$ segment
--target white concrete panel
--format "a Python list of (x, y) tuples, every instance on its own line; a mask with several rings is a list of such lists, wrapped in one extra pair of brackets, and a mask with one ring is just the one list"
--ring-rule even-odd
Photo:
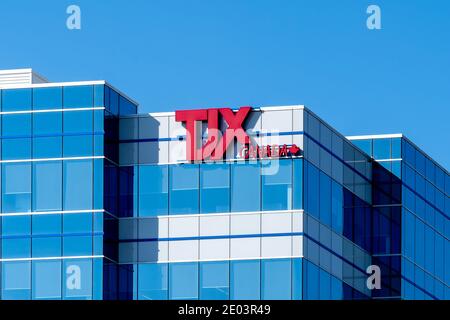
[(168, 241), (150, 241), (148, 242), (142, 242), (138, 243), (138, 262), (149, 262), (168, 261)]
[(200, 260), (225, 260), (229, 259), (230, 251), (230, 239), (212, 239), (210, 240), (200, 240)]
[(261, 214), (257, 213), (258, 214), (240, 214), (231, 216), (231, 235), (244, 234), (259, 234), (261, 229)]
[(303, 152), (304, 149), (304, 142), (303, 135), (293, 135), (292, 138), (292, 144), (296, 144)]
[(134, 242), (131, 242), (127, 243), (120, 243), (119, 246), (119, 262), (122, 263), (134, 263), (137, 261), (138, 257), (138, 243)]
[(183, 261), (198, 260), (199, 254), (199, 240), (188, 240), (184, 241), (169, 241), (169, 261), (172, 262)]
[(147, 164), (168, 163), (168, 146), (169, 148), (168, 142), (165, 141), (161, 142), (143, 142), (139, 143), (139, 164)]
[(231, 240), (230, 247), (231, 256), (229, 257), (233, 259), (246, 258), (259, 258), (261, 253), (261, 238), (236, 238)]
[(288, 212), (289, 213), (278, 212), (280, 213), (266, 213), (262, 214), (262, 233), (290, 233), (292, 229), (292, 214)]
[(293, 124), (292, 117), (292, 110), (271, 110), (269, 111), (263, 111), (262, 116), (262, 130), (273, 130), (283, 132), (288, 132), (292, 131)]
[(139, 221), (138, 231), (139, 230), (139, 239), (162, 238), (168, 238), (168, 218), (148, 217), (150, 218), (141, 218), (137, 221)]
[(293, 213), (292, 214), (292, 231), (295, 232), (303, 232), (303, 213), (301, 212), (295, 212)]
[(168, 134), (168, 121), (167, 117), (156, 117), (149, 116), (145, 117), (139, 117), (139, 139), (158, 138), (166, 138)]
[(170, 141), (169, 144), (169, 151), (168, 149), (169, 156), (169, 160), (168, 162), (174, 163), (182, 161), (186, 161), (186, 141), (181, 141), (175, 140), (177, 141)]
[(293, 131), (304, 131), (304, 125), (303, 114), (303, 110), (295, 109), (293, 111)]
[(119, 146), (119, 161), (121, 165), (133, 165), (137, 163), (138, 163), (138, 153), (139, 143), (120, 143)]
[(265, 237), (261, 239), (262, 241), (261, 255), (263, 259), (264, 258), (284, 257), (291, 256), (292, 252), (292, 237), (290, 236), (285, 237)]
[(139, 135), (138, 124), (138, 118), (123, 118), (119, 120), (119, 140), (131, 140), (138, 139)]
[(217, 215), (219, 216), (214, 215), (210, 216), (206, 215), (200, 215), (200, 236), (207, 236), (228, 235), (230, 232), (230, 219), (229, 215)]
[(283, 136), (277, 135), (273, 135), (269, 136), (265, 136), (261, 137), (261, 144), (262, 146), (269, 145), (282, 145), (286, 144), (287, 145), (291, 145), (293, 142), (293, 136), (291, 135), (281, 135)]
[(169, 237), (173, 238), (174, 237), (198, 237), (199, 233), (199, 216), (190, 216), (186, 217), (182, 216), (169, 216)]
[(299, 257), (304, 257), (303, 242), (304, 237), (302, 236), (293, 236), (292, 239), (292, 256)]
[(186, 130), (182, 122), (176, 122), (175, 119), (175, 115), (173, 115), (168, 117), (169, 137), (174, 138), (175, 138), (181, 135), (181, 136), (185, 136), (186, 134)]

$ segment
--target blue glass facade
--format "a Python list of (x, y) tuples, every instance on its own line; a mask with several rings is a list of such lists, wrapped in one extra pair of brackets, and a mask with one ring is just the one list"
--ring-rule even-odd
[[(0, 299), (124, 299), (152, 300), (205, 299), (209, 300), (272, 299), (296, 300), (387, 299), (450, 299), (450, 227), (450, 174), (401, 135), (345, 138), (310, 111), (302, 107), (254, 109), (245, 124), (252, 141), (261, 144), (297, 144), (303, 150), (299, 155), (273, 159), (245, 160), (236, 156), (239, 150), (219, 162), (186, 162), (186, 128), (175, 121), (173, 113), (138, 115), (136, 104), (104, 82), (87, 82), (75, 84), (50, 84), (1, 90), (1, 175)], [(381, 289), (369, 289), (367, 268), (374, 265), (381, 269)]]

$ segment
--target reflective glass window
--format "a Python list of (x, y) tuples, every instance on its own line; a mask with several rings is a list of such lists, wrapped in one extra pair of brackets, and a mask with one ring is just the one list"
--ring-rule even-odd
[(373, 157), (376, 159), (390, 159), (391, 157), (390, 147), (391, 143), (390, 139), (374, 139), (373, 142)]
[(263, 300), (287, 300), (291, 299), (291, 259), (277, 259), (273, 260), (264, 260), (261, 262), (262, 266), (262, 287), (261, 291)]
[(63, 285), (63, 299), (92, 299), (92, 280), (93, 282), (92, 259), (69, 259), (63, 261), (63, 271), (62, 269), (63, 279), (62, 283)]
[(44, 235), (57, 234), (61, 234), (62, 228), (62, 214), (47, 214), (45, 215), (32, 215), (32, 231), (33, 235)]
[(93, 233), (93, 220), (92, 213), (75, 213), (73, 214), (63, 214), (63, 230), (64, 234)]
[(260, 261), (248, 260), (244, 260), (242, 261), (230, 261), (231, 267), (231, 272), (230, 276), (231, 280), (230, 297), (233, 300), (260, 300), (260, 286), (261, 282), (260, 273)]
[(260, 168), (259, 164), (244, 164), (236, 163), (231, 165), (231, 211), (235, 212), (246, 211), (255, 211), (260, 210), (260, 188), (261, 184), (260, 177)]
[(63, 104), (64, 108), (80, 108), (93, 107), (93, 86), (67, 86), (63, 88), (64, 92), (63, 97), (64, 101)]
[(372, 156), (372, 139), (367, 139), (365, 140), (352, 140), (351, 142), (362, 150), (370, 156)]
[(198, 213), (199, 209), (199, 166), (187, 164), (185, 165), (174, 165), (170, 166), (170, 194), (169, 198), (170, 204), (170, 214), (183, 214)]
[(33, 261), (32, 268), (32, 275), (33, 282), (32, 291), (33, 299), (43, 300), (56, 299), (60, 299), (62, 294), (61, 271), (61, 261)]
[(33, 135), (57, 135), (62, 133), (62, 112), (46, 112), (44, 113), (37, 113), (33, 114)]
[(168, 299), (168, 264), (161, 263), (152, 263), (148, 264), (138, 264), (138, 300), (164, 300)]
[(9, 90), (2, 90), (2, 111), (5, 112), (15, 111), (30, 110), (32, 109), (32, 89), (13, 89)]
[(8, 163), (2, 165), (2, 206), (3, 212), (27, 212), (31, 211), (31, 165), (26, 163)]
[(332, 213), (331, 216), (332, 229), (337, 232), (341, 234), (343, 230), (343, 187), (339, 184), (332, 180), (332, 189), (331, 210)]
[(88, 133), (93, 132), (93, 110), (88, 110), (86, 111), (76, 111), (64, 112), (64, 133)]
[(63, 256), (88, 256), (92, 255), (93, 249), (93, 245), (92, 236), (64, 236), (63, 239)]
[(300, 258), (296, 258), (292, 259), (292, 299), (295, 300), (302, 300), (303, 298), (303, 285), (302, 281), (303, 275), (303, 266), (302, 259)]
[(47, 88), (37, 88), (33, 89), (33, 109), (36, 110), (59, 109), (63, 108), (62, 107), (62, 87), (51, 87)]
[(33, 139), (33, 158), (41, 159), (50, 158), (57, 158), (62, 157), (62, 139), (63, 141), (62, 135), (58, 137), (41, 137)]
[(169, 199), (168, 194), (168, 166), (162, 165), (141, 165), (139, 168), (139, 202), (138, 200), (139, 208), (139, 216), (143, 217), (146, 216), (154, 216), (168, 214), (168, 203)]
[(262, 172), (262, 186), (263, 210), (285, 210), (292, 209), (292, 160), (277, 160), (275, 161), (270, 161), (268, 165), (263, 165), (261, 172)]
[(306, 166), (307, 170), (305, 176), (306, 180), (305, 201), (305, 208), (307, 212), (318, 219), (320, 218), (319, 211), (319, 207), (320, 199), (318, 195), (320, 190), (319, 187), (319, 170), (313, 165), (308, 162)]
[(49, 237), (37, 237), (32, 239), (32, 257), (58, 257), (62, 255), (62, 242), (61, 237), (51, 236)]
[(293, 160), (293, 208), (296, 209), (303, 209), (303, 159), (297, 159)]
[(3, 300), (27, 300), (31, 298), (31, 262), (27, 261), (17, 261), (13, 262), (3, 262), (2, 265), (2, 296), (1, 294)]
[(16, 258), (26, 258), (31, 257), (31, 237), (25, 238), (10, 238), (6, 239), (6, 238), (2, 239), (1, 243), (2, 249), (2, 257), (5, 258), (15, 259)]
[(401, 138), (392, 138), (391, 143), (391, 158), (394, 159), (398, 159), (402, 157), (401, 142)]
[(33, 208), (35, 211), (39, 211), (62, 210), (62, 161), (54, 162), (50, 161), (48, 162), (38, 162), (33, 164)]
[(63, 191), (63, 198), (64, 210), (71, 210), (92, 209), (92, 193), (93, 185), (92, 180), (93, 172), (93, 165), (92, 160), (75, 160), (73, 161), (65, 161), (64, 164), (63, 180), (64, 184)]
[(104, 100), (105, 90), (105, 86), (103, 85), (94, 85), (94, 107), (102, 107), (105, 105)]
[(63, 139), (63, 153), (64, 157), (68, 157), (91, 156), (93, 153), (93, 135), (83, 135), (81, 136), (65, 136)]
[(31, 234), (31, 216), (2, 216), (2, 236), (22, 236)]
[(2, 159), (5, 160), (31, 159), (31, 146), (32, 138), (17, 138), (15, 139), (3, 139), (2, 144)]
[(172, 300), (177, 300), (181, 299), (186, 300), (198, 299), (198, 263), (170, 263), (169, 266), (169, 298)]
[(201, 192), (200, 196), (201, 202), (201, 212), (204, 213), (225, 212), (229, 212), (230, 208), (230, 166), (227, 164), (209, 164), (200, 166), (200, 176)]
[(31, 136), (31, 114), (7, 114), (2, 116), (2, 129), (3, 137), (18, 137), (22, 138)]
[(324, 173), (320, 171), (320, 194), (319, 192), (320, 202), (319, 206), (320, 210), (320, 221), (326, 225), (331, 227), (332, 221), (332, 205), (331, 203), (332, 199), (331, 192), (332, 194), (331, 187), (331, 179)]
[(229, 261), (218, 261), (216, 262), (200, 262), (200, 299), (205, 300), (229, 300)]

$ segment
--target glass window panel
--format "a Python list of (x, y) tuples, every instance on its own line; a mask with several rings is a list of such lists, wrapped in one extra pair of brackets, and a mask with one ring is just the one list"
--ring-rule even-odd
[(63, 285), (63, 299), (75, 299), (79, 300), (84, 299), (92, 300), (92, 278), (93, 280), (92, 272), (92, 259), (70, 259), (63, 261), (63, 271), (62, 269), (63, 279), (62, 283)]
[(294, 258), (296, 259), (292, 259), (292, 299), (295, 300), (302, 300), (303, 298), (303, 285), (302, 281), (303, 273), (303, 266), (302, 259), (300, 258)]
[(320, 208), (320, 221), (326, 225), (331, 227), (332, 221), (332, 207), (331, 203), (332, 199), (331, 192), (331, 179), (327, 175), (320, 171), (320, 194), (319, 192), (320, 202), (319, 206)]
[(229, 261), (219, 261), (217, 262), (200, 262), (200, 300), (229, 300)]
[(93, 249), (93, 245), (92, 236), (64, 236), (63, 239), (63, 256), (88, 256), (92, 255)]
[(92, 109), (87, 111), (78, 111), (64, 112), (64, 133), (88, 133), (93, 132), (93, 113)]
[(40, 235), (57, 234), (61, 234), (62, 228), (62, 214), (49, 214), (47, 215), (33, 215), (32, 220), (32, 229), (33, 235)]
[(292, 209), (292, 160), (276, 160), (269, 162), (269, 166), (264, 165), (262, 169), (262, 181), (263, 185), (262, 189), (263, 205), (263, 210), (287, 210)]
[(93, 107), (93, 86), (64, 86), (64, 92), (63, 96), (64, 100), (64, 108), (80, 108)]
[(319, 287), (319, 268), (315, 265), (309, 262), (306, 263), (307, 268), (305, 273), (306, 281), (304, 279), (304, 283), (306, 284), (305, 293), (306, 291), (306, 300), (317, 300), (320, 298)]
[(370, 156), (372, 156), (372, 139), (368, 139), (366, 140), (352, 140), (351, 142), (362, 150)]
[(33, 89), (33, 110), (59, 109), (63, 108), (62, 107), (62, 87), (52, 87), (48, 88), (37, 88)]
[(2, 236), (25, 236), (31, 234), (31, 216), (2, 216)]
[(435, 184), (436, 180), (436, 167), (434, 163), (429, 159), (427, 159), (426, 162), (426, 178), (434, 184)]
[(103, 85), (94, 85), (94, 107), (102, 107), (105, 105), (104, 100), (105, 90), (105, 86)]
[(33, 114), (33, 135), (58, 135), (62, 133), (62, 112), (46, 112), (44, 113), (37, 113)]
[(139, 264), (138, 267), (138, 300), (164, 300), (168, 299), (168, 264), (150, 263), (152, 264)]
[(230, 276), (231, 280), (231, 291), (230, 298), (233, 300), (260, 300), (260, 261), (246, 260), (241, 261), (231, 261), (231, 272)]
[(287, 300), (291, 299), (291, 259), (278, 259), (274, 260), (262, 260), (262, 300)]
[(2, 90), (2, 111), (5, 112), (13, 111), (32, 110), (32, 89), (12, 89), (10, 90)]
[(2, 177), (2, 196), (3, 212), (27, 212), (31, 211), (31, 165), (26, 163), (10, 163), (8, 164), (3, 164)]
[(143, 217), (146, 216), (155, 216), (168, 214), (168, 166), (162, 165), (141, 165), (139, 168), (139, 216)]
[(293, 182), (293, 208), (296, 209), (303, 209), (303, 160), (301, 159), (297, 159), (293, 160), (293, 177), (294, 175)]
[(63, 230), (64, 234), (93, 233), (93, 220), (92, 213), (75, 213), (73, 214), (63, 214)]
[(43, 159), (48, 158), (57, 158), (62, 157), (62, 136), (57, 137), (41, 137), (33, 139), (33, 158)]
[(109, 91), (109, 110), (112, 114), (117, 115), (118, 115), (119, 111), (119, 95), (115, 90), (111, 89)]
[(406, 161), (408, 163), (413, 167), (415, 168), (416, 164), (415, 163), (415, 149), (410, 143), (405, 140), (402, 140), (403, 145), (402, 152), (402, 159)]
[(52, 237), (40, 237), (32, 239), (32, 257), (58, 257), (62, 255), (62, 249), (61, 251), (62, 243), (61, 237), (50, 236)]
[(235, 163), (231, 165), (231, 180), (232, 178), (231, 187), (231, 211), (235, 212), (246, 211), (255, 211), (260, 210), (260, 187), (261, 183), (260, 174), (260, 167), (258, 163), (254, 164), (247, 164)]
[(201, 192), (200, 196), (201, 202), (201, 213), (229, 212), (230, 208), (230, 168), (229, 164), (209, 164), (200, 166), (200, 174)]
[(11, 258), (9, 259), (18, 258), (26, 258), (31, 257), (31, 238), (27, 237), (28, 238), (22, 238), (2, 239), (1, 245), (2, 247), (2, 258)]
[(169, 266), (169, 295), (171, 300), (177, 300), (181, 299), (186, 300), (198, 299), (198, 263), (170, 263)]
[(416, 150), (416, 170), (424, 176), (426, 176), (426, 159), (424, 155), (418, 150)]
[(391, 157), (391, 150), (390, 152), (391, 146), (391, 140), (389, 139), (374, 139), (373, 142), (373, 157), (376, 159), (390, 159)]
[(63, 178), (64, 183), (63, 196), (64, 210), (73, 210), (92, 209), (92, 193), (93, 185), (92, 181), (93, 171), (93, 165), (92, 160), (77, 160), (73, 161), (64, 161), (64, 174)]
[(2, 300), (27, 300), (31, 298), (31, 262), (27, 261), (19, 261), (15, 262), (2, 262)]
[(2, 159), (5, 160), (31, 159), (31, 144), (32, 138), (21, 138), (19, 139), (3, 139), (2, 144)]
[(392, 138), (391, 143), (391, 158), (394, 159), (399, 159), (402, 157), (401, 152), (401, 138)]
[(308, 163), (307, 166), (307, 189), (305, 193), (306, 200), (305, 201), (305, 207), (307, 212), (318, 219), (320, 218), (319, 211), (319, 206), (320, 200), (318, 196), (320, 191), (319, 186), (319, 170), (315, 166)]
[(94, 110), (94, 124), (93, 122), (94, 128), (94, 132), (103, 132), (104, 130), (104, 119), (105, 115), (104, 114), (104, 110)]
[(84, 135), (82, 136), (65, 136), (63, 142), (63, 151), (64, 157), (92, 156), (93, 152), (93, 135)]
[(198, 213), (199, 209), (199, 166), (187, 164), (188, 165), (174, 165), (170, 166), (170, 194), (169, 198), (170, 204), (170, 214), (183, 214)]
[(18, 137), (22, 138), (31, 136), (31, 126), (32, 128), (31, 114), (7, 114), (2, 116), (2, 131), (3, 137)]
[(33, 299), (45, 300), (52, 299), (60, 299), (62, 294), (61, 275), (61, 261), (33, 261), (32, 269), (33, 289)]
[(33, 164), (33, 209), (36, 211), (41, 211), (62, 210), (62, 162), (53, 162), (39, 162)]

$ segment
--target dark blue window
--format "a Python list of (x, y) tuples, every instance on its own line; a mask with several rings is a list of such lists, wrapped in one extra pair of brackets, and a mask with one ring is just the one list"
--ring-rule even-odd
[(307, 162), (306, 171), (307, 171), (305, 175), (306, 180), (305, 201), (305, 207), (306, 211), (314, 217), (318, 219), (320, 218), (319, 207), (320, 199), (318, 195), (320, 191), (319, 186), (319, 170), (313, 165)]
[(331, 179), (324, 173), (320, 171), (320, 196), (319, 194), (320, 200), (320, 221), (327, 226), (331, 226), (332, 222), (332, 207), (331, 203), (332, 199), (331, 192)]
[(293, 162), (293, 208), (296, 209), (303, 209), (303, 159), (294, 159)]

